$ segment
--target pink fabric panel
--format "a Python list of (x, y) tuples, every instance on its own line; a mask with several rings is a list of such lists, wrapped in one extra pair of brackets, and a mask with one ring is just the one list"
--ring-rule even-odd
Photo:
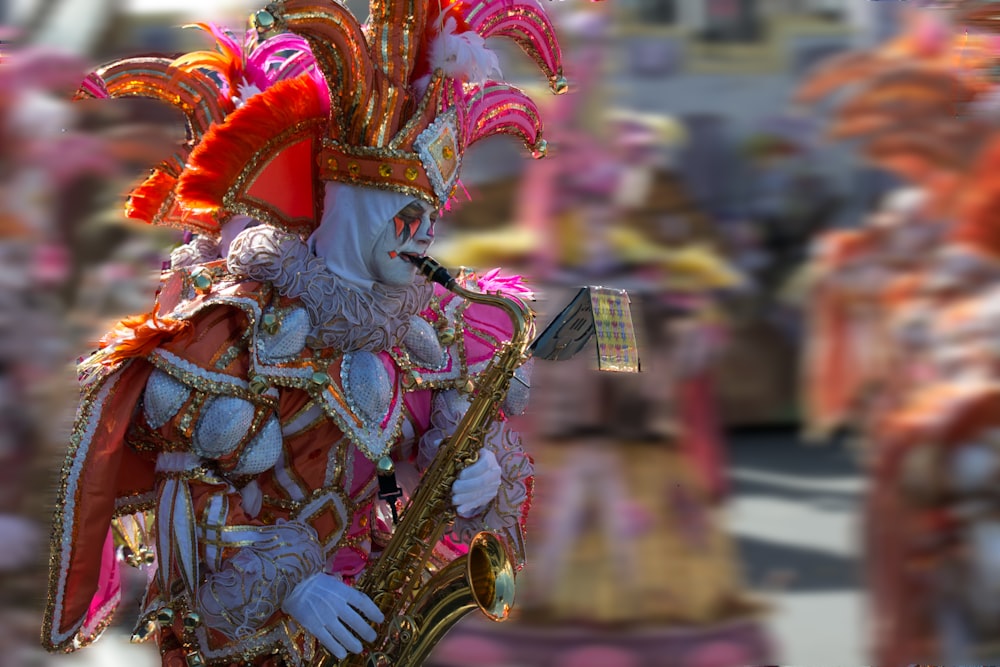
[(117, 558), (112, 530), (109, 528), (103, 549), (101, 565), (97, 589), (89, 607), (84, 627), (89, 628), (96, 622), (100, 622), (108, 611), (108, 606), (114, 604), (120, 599), (121, 587), (120, 565)]

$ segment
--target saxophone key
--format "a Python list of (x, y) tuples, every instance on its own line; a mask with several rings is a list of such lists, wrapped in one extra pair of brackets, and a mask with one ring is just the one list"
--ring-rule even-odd
[(370, 655), (366, 663), (366, 667), (393, 667), (391, 660), (385, 653), (378, 652)]
[(405, 615), (394, 618), (390, 626), (389, 636), (392, 641), (401, 644), (407, 644), (411, 642), (416, 633), (416, 624), (411, 617)]
[(402, 587), (406, 583), (407, 579), (406, 572), (401, 570), (397, 570), (390, 573), (386, 581), (387, 587), (391, 590), (395, 590)]

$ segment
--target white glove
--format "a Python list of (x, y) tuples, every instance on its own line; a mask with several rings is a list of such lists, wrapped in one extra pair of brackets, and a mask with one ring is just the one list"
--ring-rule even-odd
[(317, 573), (299, 583), (282, 604), (282, 610), (298, 622), (338, 659), (346, 658), (348, 652), (358, 654), (364, 649), (359, 637), (368, 642), (373, 641), (378, 635), (368, 622), (382, 623), (384, 619), (383, 614), (369, 597), (328, 574)]
[(452, 501), (459, 516), (470, 518), (476, 515), (490, 502), (497, 496), (501, 480), (501, 469), (492, 451), (484, 448), (479, 451), (479, 457), (475, 463), (462, 470), (452, 488)]

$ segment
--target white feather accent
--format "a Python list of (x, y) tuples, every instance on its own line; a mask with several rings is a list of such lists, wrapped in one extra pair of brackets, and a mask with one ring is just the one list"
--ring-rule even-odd
[(169, 590), (170, 576), (174, 549), (173, 544), (174, 538), (172, 528), (172, 515), (174, 507), (174, 499), (179, 481), (173, 478), (169, 478), (165, 481), (159, 497), (157, 511), (158, 530), (156, 535), (157, 575), (162, 590)]
[(238, 95), (232, 97), (232, 100), (237, 108), (241, 108), (243, 106), (254, 96), (262, 92), (255, 84), (244, 81), (238, 85)]
[(480, 84), (486, 81), (494, 71), (498, 78), (503, 78), (497, 55), (486, 47), (485, 41), (476, 31), (457, 32), (457, 22), (453, 17), (446, 20), (439, 35), (432, 42), (429, 55), (431, 70), (441, 69), (446, 76), (466, 83)]
[(256, 518), (260, 512), (262, 505), (262, 492), (256, 479), (253, 479), (240, 490), (242, 500), (243, 510), (252, 518)]
[(199, 565), (198, 561), (195, 528), (196, 521), (193, 501), (189, 486), (185, 483), (179, 482), (175, 488), (174, 504), (172, 522), (174, 555), (187, 591), (191, 593), (197, 590), (199, 579)]

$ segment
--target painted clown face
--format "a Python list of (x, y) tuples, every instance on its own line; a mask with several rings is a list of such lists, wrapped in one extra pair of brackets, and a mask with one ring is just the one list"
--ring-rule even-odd
[(434, 227), (438, 217), (438, 211), (425, 201), (415, 199), (397, 213), (375, 241), (370, 266), (376, 280), (382, 283), (397, 286), (407, 286), (415, 279), (416, 267), (402, 255), (420, 256), (426, 255), (434, 237)]

